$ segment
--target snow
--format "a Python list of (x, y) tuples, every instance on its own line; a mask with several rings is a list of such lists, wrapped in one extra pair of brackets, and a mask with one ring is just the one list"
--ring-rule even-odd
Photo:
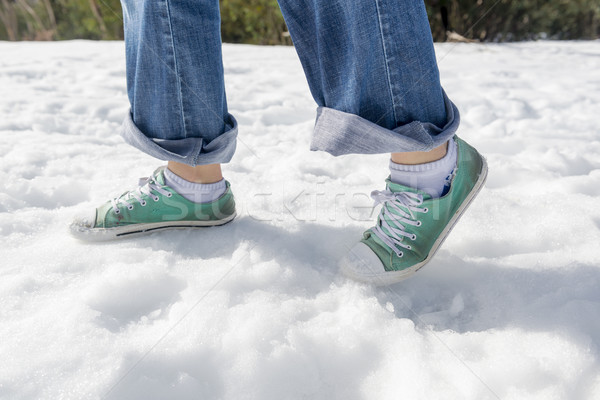
[(135, 186), (138, 177), (147, 176), (160, 163), (124, 144), (117, 132), (128, 107), (124, 75), (123, 43), (74, 41), (53, 43), (0, 43), (0, 233), (3, 244), (0, 254), (0, 398), (5, 399), (400, 399), (600, 399), (600, 63), (600, 42), (544, 42), (509, 44), (436, 44), (444, 88), (462, 111), (460, 135), (487, 156), (491, 173), (485, 188), (431, 263), (411, 279), (387, 288), (373, 288), (338, 276), (336, 262), (374, 221), (368, 192), (384, 187), (388, 155), (335, 157), (307, 151), (315, 109), (293, 48), (224, 45), (225, 67), (230, 110), (240, 122), (240, 139), (235, 157), (224, 169), (237, 197), (239, 217), (227, 227), (160, 233), (133, 240), (100, 244), (86, 244), (69, 236), (68, 226), (73, 216)]

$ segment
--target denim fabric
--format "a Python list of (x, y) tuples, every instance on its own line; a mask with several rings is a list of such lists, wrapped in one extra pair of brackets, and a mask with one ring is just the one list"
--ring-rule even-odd
[(358, 116), (326, 107), (320, 107), (317, 111), (317, 118), (310, 149), (325, 151), (335, 156), (352, 153), (363, 154), (376, 154), (392, 152), (428, 151), (443, 144), (451, 138), (457, 130), (460, 120), (458, 109), (446, 96), (443, 91), (447, 120), (441, 128), (430, 122), (415, 120), (406, 124), (402, 124), (391, 130), (383, 127)]
[(123, 126), (122, 135), (127, 142), (155, 157), (164, 160), (172, 160), (192, 165), (226, 162), (234, 155), (237, 126), (227, 109), (222, 62), (220, 32), (220, 14), (217, 0), (123, 0), (127, 71), (127, 84), (131, 110)]
[[(278, 0), (315, 101), (319, 107), (311, 149), (326, 151), (334, 155), (353, 153), (376, 153), (429, 150), (442, 144), (454, 134), (459, 122), (458, 111), (441, 89), (430, 30), (423, 0)], [(124, 123), (123, 135), (126, 141), (156, 158), (195, 165), (229, 161), (235, 149), (237, 126), (233, 117), (228, 113), (224, 88), (217, 0), (122, 0), (124, 12), (128, 86), (131, 114)]]

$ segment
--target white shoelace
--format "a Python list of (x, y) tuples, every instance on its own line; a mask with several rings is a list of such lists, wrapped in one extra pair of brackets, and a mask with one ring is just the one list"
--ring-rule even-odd
[(406, 225), (420, 226), (421, 222), (415, 217), (415, 212), (420, 212), (427, 213), (429, 209), (420, 207), (423, 202), (423, 195), (410, 192), (392, 192), (388, 190), (382, 191), (372, 191), (371, 196), (375, 201), (375, 205), (382, 204), (383, 206), (378, 222), (373, 230), (374, 234), (393, 250), (399, 257), (403, 257), (403, 251), (399, 248), (404, 248), (410, 250), (411, 246), (403, 241), (404, 237), (408, 237), (412, 240), (416, 240), (416, 234), (405, 232)]
[(155, 202), (159, 200), (159, 197), (152, 192), (155, 191), (162, 195), (169, 197), (171, 197), (172, 193), (162, 188), (156, 181), (155, 176), (150, 177), (140, 178), (137, 189), (125, 193), (119, 197), (111, 200), (113, 212), (117, 214), (121, 213), (117, 205), (121, 204), (126, 205), (129, 210), (133, 210), (134, 206), (130, 201), (137, 200), (142, 207), (146, 206), (146, 202), (142, 197), (142, 195), (150, 196)]

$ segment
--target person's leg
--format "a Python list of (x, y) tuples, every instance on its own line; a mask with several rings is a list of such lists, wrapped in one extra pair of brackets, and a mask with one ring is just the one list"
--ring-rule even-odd
[(220, 165), (230, 160), (235, 150), (237, 130), (236, 120), (227, 112), (221, 52), (219, 0), (148, 1), (122, 0), (125, 30), (128, 94), (132, 109), (124, 121), (122, 135), (129, 144), (158, 159), (168, 161), (168, 168), (160, 168), (137, 189), (126, 193), (96, 209), (94, 215), (77, 219), (72, 226), (72, 232), (80, 237), (95, 240), (111, 239), (159, 229), (183, 227), (217, 225), (230, 221), (235, 215), (235, 205), (228, 183), (223, 180)]
[(203, 184), (209, 184), (217, 182), (223, 179), (221, 164), (213, 164), (194, 166), (173, 161), (168, 161), (167, 168), (175, 174), (184, 179), (191, 182)]
[(237, 128), (235, 120), (227, 111), (221, 51), (220, 28), (220, 14), (217, 0), (141, 1), (133, 0), (122, 0), (124, 19), (127, 68), (127, 83), (131, 112), (125, 120), (122, 135), (127, 142), (150, 155), (162, 160), (174, 161), (192, 166), (228, 162), (234, 153)]
[(342, 0), (280, 0), (280, 5), (307, 77), (311, 92), (319, 107), (311, 149), (326, 151), (334, 155), (353, 153), (369, 154), (419, 151), (425, 152), (444, 144), (454, 135), (459, 123), (458, 111), (445, 95), (441, 87), (429, 25), (422, 0), (393, 1), (387, 0), (354, 1)]
[[(357, 279), (375, 283), (387, 284), (403, 279), (428, 262), (458, 218), (483, 184), (486, 168), (483, 160), (476, 151), (459, 139), (452, 140), (459, 123), (459, 112), (441, 88), (430, 29), (422, 0), (393, 1), (389, 0), (354, 1), (342, 0), (278, 0), (301, 61), (313, 96), (319, 106), (311, 149), (326, 151), (333, 155), (391, 153), (391, 175), (385, 191), (373, 193), (375, 200), (384, 205), (376, 226), (366, 232), (361, 242), (351, 250), (342, 263), (343, 271)], [(424, 217), (420, 216), (435, 208), (435, 212)]]

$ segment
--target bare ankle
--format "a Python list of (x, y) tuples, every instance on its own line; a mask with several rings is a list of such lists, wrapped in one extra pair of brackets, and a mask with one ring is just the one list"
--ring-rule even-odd
[(170, 171), (182, 178), (188, 181), (196, 183), (206, 183), (206, 184), (218, 182), (223, 178), (220, 164), (213, 164), (193, 166), (172, 161), (169, 161), (167, 166)]
[(440, 146), (435, 148), (430, 151), (426, 152), (413, 152), (395, 153), (391, 153), (391, 160), (395, 163), (409, 165), (421, 164), (426, 163), (433, 162), (442, 159), (446, 155), (447, 151), (447, 142)]

